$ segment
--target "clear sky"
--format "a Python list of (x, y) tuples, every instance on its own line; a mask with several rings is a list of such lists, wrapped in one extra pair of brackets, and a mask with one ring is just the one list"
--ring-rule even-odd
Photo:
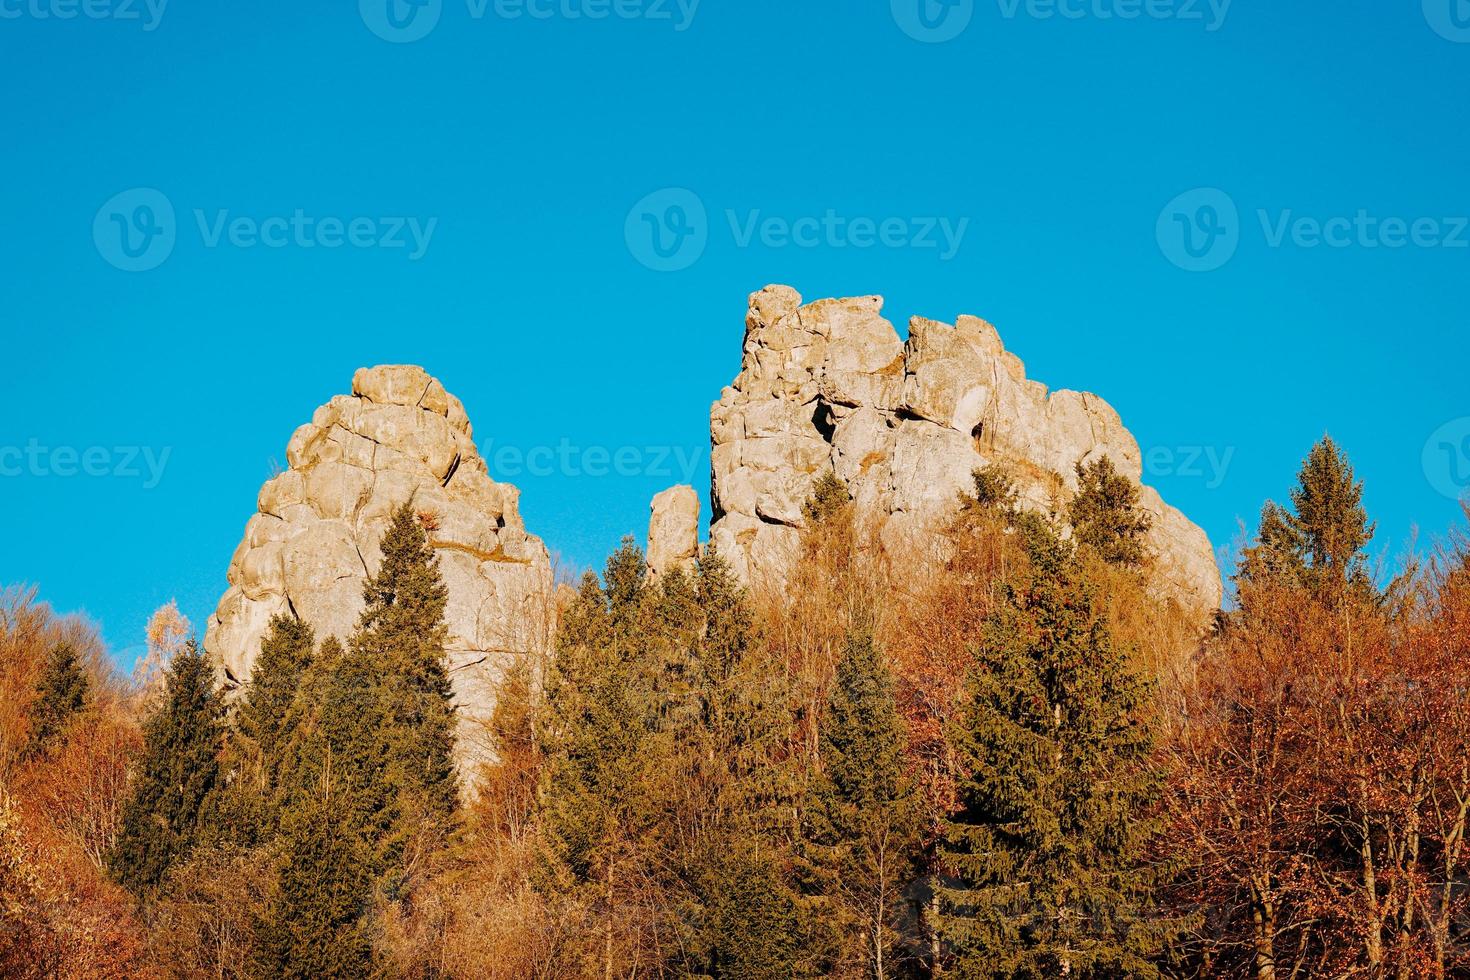
[[(229, 555), (292, 431), (368, 363), (421, 363), (464, 400), (494, 475), (520, 485), (527, 526), (575, 564), (598, 564), (624, 532), (645, 533), (650, 495), (687, 477), (707, 490), (708, 405), (738, 370), (746, 294), (769, 282), (788, 282), (808, 297), (881, 293), (900, 331), (911, 315), (987, 317), (1040, 381), (1099, 392), (1119, 410), (1149, 457), (1148, 480), (1224, 545), (1290, 484), (1300, 458), (1325, 430), (1344, 443), (1364, 480), (1382, 545), (1443, 531), (1459, 517), (1452, 493), (1470, 481), (1467, 290), (1470, 279), (1470, 6), (1465, 1), (951, 0), (413, 0), (318, 4), (272, 0), (0, 0), (0, 316), (5, 366), (0, 421), (0, 582), (34, 582), (57, 608), (89, 612), (123, 661), (132, 660), (150, 610), (174, 596), (200, 629), (223, 589)], [(559, 462), (529, 472), (500, 469), (536, 447), (552, 447)], [(639, 450), (604, 475), (594, 448)]]

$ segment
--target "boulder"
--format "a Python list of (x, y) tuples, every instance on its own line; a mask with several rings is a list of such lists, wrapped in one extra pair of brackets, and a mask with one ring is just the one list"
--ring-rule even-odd
[(648, 536), (647, 559), (650, 579), (654, 580), (676, 569), (688, 571), (699, 558), (699, 523), (700, 507), (698, 495), (690, 485), (679, 485), (658, 493), (652, 500)]

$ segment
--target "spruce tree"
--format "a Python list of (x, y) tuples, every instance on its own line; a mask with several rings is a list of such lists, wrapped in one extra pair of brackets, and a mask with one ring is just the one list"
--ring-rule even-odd
[(219, 782), (222, 735), (222, 704), (214, 688), (214, 672), (193, 640), (168, 666), (162, 701), (143, 726), (144, 751), (127, 800), (122, 807), (120, 832), (107, 864), (114, 877), (137, 896), (158, 885), (170, 867), (190, 852), (204, 829), (206, 805)]
[(49, 652), (36, 688), (37, 696), (32, 708), (32, 725), (30, 737), (30, 753), (37, 754), (43, 752), (63, 733), (70, 722), (85, 706), (89, 691), (89, 682), (78, 660), (74, 646), (64, 641), (55, 645)]
[(314, 632), (309, 625), (293, 616), (277, 615), (272, 618), (262, 643), (244, 699), (237, 711), (235, 721), (237, 728), (258, 753), (259, 763), (267, 780), (273, 780), (280, 769), (289, 716), (303, 677), (311, 664), (315, 642)]
[(1299, 472), (1297, 486), (1290, 491), (1291, 510), (1269, 501), (1264, 507), (1254, 544), (1245, 551), (1238, 578), (1243, 582), (1287, 581), (1322, 593), (1339, 594), (1347, 587), (1362, 595), (1371, 591), (1364, 550), (1375, 533), (1362, 502), (1363, 483), (1357, 480), (1345, 452), (1326, 435), (1311, 449)]
[(1151, 526), (1150, 517), (1138, 509), (1139, 487), (1116, 471), (1109, 457), (1102, 456), (1085, 467), (1080, 461), (1075, 465), (1079, 489), (1068, 510), (1078, 544), (1093, 548), (1103, 560), (1110, 564), (1136, 566), (1142, 565), (1147, 556), (1143, 540)]
[(249, 847), (269, 840), (278, 829), (287, 764), (286, 752), (293, 725), (293, 706), (312, 661), (314, 640), (311, 628), (294, 616), (273, 616), (242, 700), (234, 715), (234, 725), (226, 730), (222, 762), (225, 775), (210, 814), (211, 834), (224, 841)]
[(447, 590), (439, 573), (438, 560), (425, 529), (412, 508), (407, 503), (396, 511), (381, 544), (382, 557), (378, 573), (369, 579), (364, 590), (365, 608), (349, 648), (354, 671), (366, 671), (375, 680), (377, 704), (373, 709), (380, 718), (384, 775), (395, 814), (384, 814), (390, 827), (380, 852), (386, 871), (403, 853), (408, 841), (416, 837), (443, 837), (453, 832), (458, 806), (458, 782), (453, 758), (455, 727), (453, 696), (445, 660)]
[(337, 809), (348, 823), (351, 834), (366, 845), (370, 868), (378, 875), (388, 871), (395, 856), (393, 832), (403, 818), (403, 802), (389, 776), (386, 708), (377, 676), (370, 661), (347, 652), (334, 636), (323, 641), (303, 677), (284, 724), (285, 740), (281, 748), (281, 770), (278, 779), (278, 819), (283, 825), (297, 813), (311, 808), (329, 780)]
[(940, 894), (947, 912), (939, 926), (955, 956), (958, 976), (1004, 978), (1058, 976), (1101, 978), (1156, 976), (1149, 961), (1170, 933), (1171, 924), (1150, 914), (1155, 873), (1143, 864), (1143, 850), (1154, 829), (1147, 816), (1160, 791), (1160, 776), (1150, 763), (1151, 735), (1143, 716), (1150, 686), (1132, 673), (1127, 655), (1115, 646), (1094, 585), (1083, 577), (1083, 567), (1041, 523), (1029, 522), (1022, 529), (1030, 568), (1005, 586), (1005, 602), (988, 623), (968, 685), (967, 702), (950, 736), (966, 774), (959, 785), (960, 810), (945, 824), (940, 856), (950, 875)]
[(358, 808), (334, 787), (330, 772), (323, 774), (321, 785), (287, 812), (283, 822), (275, 892), (264, 920), (258, 927), (257, 965), (260, 975), (283, 980), (350, 980), (372, 976), (372, 949), (363, 924), (373, 890), (367, 850), (352, 817)]
[(894, 698), (893, 681), (869, 630), (860, 627), (849, 636), (820, 728), (820, 773), (814, 778), (807, 807), (807, 848), (820, 891), (832, 901), (842, 922), (837, 923), (861, 943), (867, 976), (880, 979), (897, 973), (894, 953), (903, 888), (909, 880), (920, 852), (922, 823), (918, 797), (905, 769), (903, 727)]

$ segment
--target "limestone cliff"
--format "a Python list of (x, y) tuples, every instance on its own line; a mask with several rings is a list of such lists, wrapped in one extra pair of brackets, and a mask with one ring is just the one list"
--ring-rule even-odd
[[(1019, 482), (1023, 503), (1041, 509), (1055, 508), (1076, 490), (1075, 464), (1107, 455), (1119, 471), (1137, 483), (1143, 474), (1139, 446), (1110, 405), (1094, 395), (1063, 390), (1049, 393), (1042, 383), (1027, 378), (1021, 360), (1005, 349), (995, 328), (976, 317), (960, 317), (954, 325), (914, 317), (906, 344), (881, 315), (883, 300), (877, 296), (822, 300), (808, 305), (788, 286), (770, 286), (750, 296), (741, 372), (712, 407), (712, 542), (743, 576), (779, 575), (794, 555), (805, 502), (819, 474), (830, 467), (846, 485), (863, 515), (880, 522), (885, 549), (937, 547), (930, 531), (952, 514), (959, 494), (973, 488), (972, 471), (989, 463), (1004, 463)], [(1204, 532), (1144, 485), (1141, 502), (1154, 523), (1148, 544), (1156, 556), (1156, 580), (1164, 590), (1205, 614), (1219, 607), (1222, 587), (1212, 548)]]
[(287, 449), (288, 469), (264, 485), (227, 572), (229, 586), (208, 624), (205, 645), (229, 688), (248, 682), (270, 616), (291, 611), (311, 624), (319, 636), (349, 637), (361, 612), (364, 577), (376, 571), (381, 539), (393, 510), (407, 501), (428, 521), (448, 591), (449, 663), (462, 724), (461, 755), (473, 758), (484, 754), (479, 723), (489, 716), (501, 671), (516, 652), (545, 648), (551, 627), (549, 608), (552, 575), (547, 550), (539, 539), (527, 534), (518, 511), (518, 489), (491, 479), (474, 443), (471, 426), (461, 402), (418, 366), (382, 366), (356, 372), (351, 395), (335, 397), (294, 433)]
[[(1106, 454), (1129, 479), (1141, 479), (1140, 449), (1111, 407), (1094, 395), (1048, 389), (1031, 379), (988, 322), (963, 316), (953, 325), (915, 318), (906, 344), (882, 316), (880, 297), (824, 300), (804, 306), (794, 289), (772, 285), (750, 297), (741, 372), (712, 408), (712, 541), (744, 578), (781, 577), (796, 550), (803, 505), (820, 473), (830, 468), (842, 480), (888, 549), (943, 547), (933, 530), (949, 517), (977, 466), (1006, 462), (1030, 507), (1055, 508), (1075, 489), (1074, 464)], [(549, 650), (555, 603), (548, 550), (522, 525), (516, 487), (493, 480), (476, 448), (463, 405), (420, 367), (383, 366), (357, 371), (350, 394), (333, 398), (291, 436), (287, 470), (265, 484), (228, 570), (228, 587), (208, 625), (205, 645), (228, 688), (247, 683), (270, 616), (289, 611), (311, 623), (320, 637), (351, 634), (362, 606), (362, 582), (378, 567), (379, 544), (393, 509), (407, 501), (429, 521), (448, 591), (449, 660), (461, 717), (461, 756), (468, 762), (488, 755), (479, 722), (490, 716), (501, 671), (517, 653)], [(1218, 608), (1222, 586), (1209, 542), (1201, 530), (1144, 486), (1142, 504), (1154, 521), (1149, 543), (1157, 558), (1157, 582), (1203, 614)], [(699, 555), (699, 499), (693, 488), (681, 485), (656, 496), (651, 507), (648, 546), (650, 577), (691, 565)]]

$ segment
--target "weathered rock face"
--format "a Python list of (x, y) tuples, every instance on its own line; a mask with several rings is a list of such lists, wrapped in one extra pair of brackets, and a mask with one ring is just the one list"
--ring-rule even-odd
[(679, 485), (658, 493), (652, 500), (648, 537), (647, 560), (650, 577), (655, 579), (675, 569), (688, 570), (699, 558), (699, 498), (692, 486)]
[(461, 719), (461, 757), (472, 761), (485, 753), (479, 722), (488, 718), (502, 670), (517, 652), (543, 649), (550, 635), (552, 574), (547, 550), (539, 539), (527, 534), (518, 512), (518, 489), (492, 480), (473, 442), (471, 426), (460, 401), (420, 367), (383, 366), (357, 371), (350, 396), (336, 396), (292, 435), (287, 451), (289, 469), (264, 485), (228, 571), (229, 586), (208, 624), (205, 647), (230, 686), (247, 682), (272, 615), (292, 611), (312, 625), (320, 639), (333, 634), (345, 640), (357, 625), (365, 576), (377, 572), (380, 542), (394, 509), (407, 502), (429, 519), (448, 594), (448, 659)]
[[(1120, 473), (1137, 482), (1143, 473), (1140, 449), (1113, 409), (1095, 395), (1048, 389), (1026, 376), (1022, 362), (1004, 348), (995, 327), (975, 317), (960, 317), (954, 325), (914, 317), (906, 345), (881, 313), (880, 296), (823, 300), (808, 305), (788, 286), (770, 286), (750, 296), (741, 372), (712, 408), (712, 543), (745, 578), (781, 574), (795, 553), (803, 506), (822, 470), (831, 469), (843, 480), (865, 518), (879, 520), (884, 549), (940, 547), (933, 533), (954, 510), (959, 493), (973, 489), (972, 471), (990, 463), (1005, 463), (1017, 479), (1024, 504), (1041, 509), (1060, 506), (1076, 490), (1075, 464), (1107, 455)], [(1154, 521), (1149, 542), (1160, 587), (1201, 612), (1218, 609), (1223, 589), (1211, 545), (1203, 531), (1145, 486), (1140, 503)]]

